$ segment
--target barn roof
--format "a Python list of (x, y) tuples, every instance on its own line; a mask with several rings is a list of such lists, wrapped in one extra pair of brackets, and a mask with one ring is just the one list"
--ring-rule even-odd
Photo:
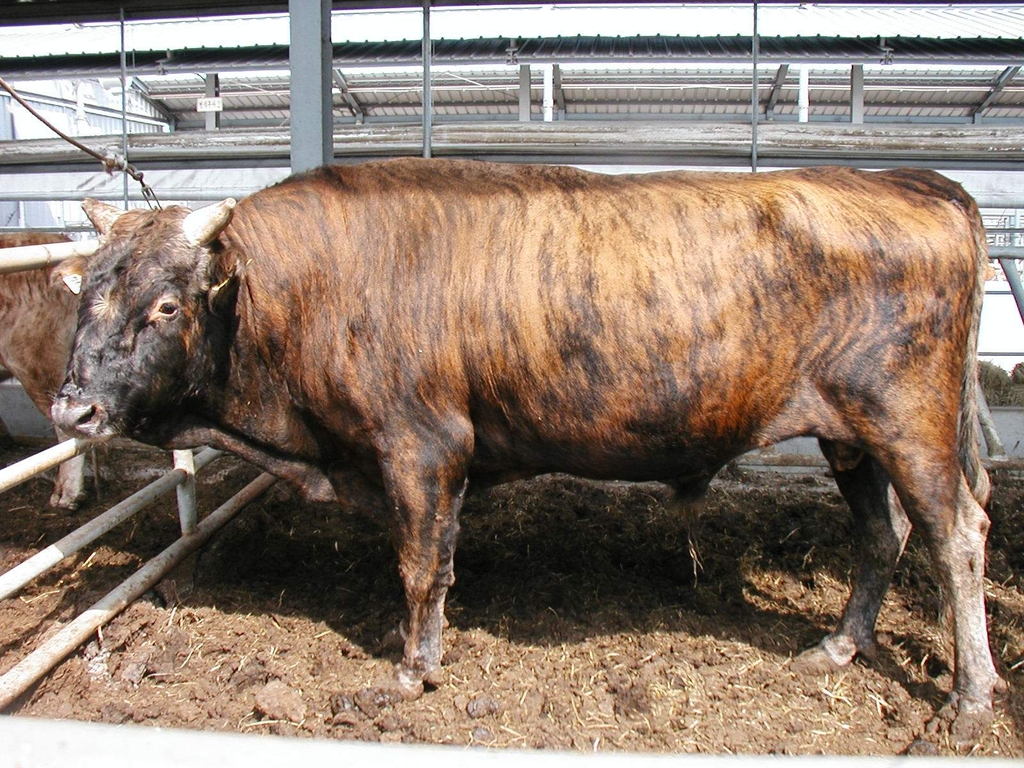
[[(597, 3), (584, 8), (567, 5), (474, 10), (442, 1), (435, 13), (431, 88), (435, 124), (515, 123), (520, 119), (521, 67), (527, 64), (532, 118), (540, 120), (547, 68), (553, 67), (557, 119), (575, 121), (658, 121), (749, 122), (752, 98), (752, 16), (750, 4), (656, 4), (626, 7)], [(851, 64), (863, 65), (865, 123), (983, 123), (1021, 125), (1024, 113), (1024, 6), (1001, 4), (764, 4), (759, 13), (758, 101), (766, 121), (796, 121), (802, 68), (808, 73), (810, 122), (849, 122), (851, 111)], [(200, 3), (156, 1), (178, 18), (189, 9), (194, 18), (139, 22), (141, 5), (126, 2), (125, 42), (131, 131), (195, 131), (208, 124), (198, 107), (214, 74), (222, 104), (219, 129), (278, 130), (289, 125), (288, 16), (266, 12), (252, 17), (206, 17), (213, 9)], [(420, 122), (423, 106), (419, 3), (394, 3), (391, 11), (351, 11), (371, 4), (335, 3), (346, 10), (333, 15), (334, 128), (366, 124), (406, 126)], [(29, 101), (81, 123), (86, 112), (92, 126), (119, 118), (122, 33), (117, 23), (23, 25), (0, 20), (0, 74), (17, 85)], [(83, 9), (72, 0), (18, 2), (44, 15), (45, 6)], [(239, 10), (230, 1), (220, 12)]]

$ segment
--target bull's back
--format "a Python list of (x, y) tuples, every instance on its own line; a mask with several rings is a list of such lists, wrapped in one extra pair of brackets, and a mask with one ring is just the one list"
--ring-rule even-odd
[[(969, 218), (953, 185), (926, 174), (867, 175), (838, 169), (757, 176), (688, 174), (617, 179), (572, 179), (544, 192), (522, 192), (521, 211), (467, 239), (462, 268), (451, 271), (453, 291), (458, 291), (460, 275), (471, 274), (444, 325), (464, 341), (478, 446), (499, 464), (511, 459), (587, 474), (665, 474), (726, 460), (747, 449), (806, 432), (849, 438), (836, 415), (878, 395), (918, 346), (953, 377), (962, 363), (978, 262)], [(486, 221), (489, 203), (476, 213)]]

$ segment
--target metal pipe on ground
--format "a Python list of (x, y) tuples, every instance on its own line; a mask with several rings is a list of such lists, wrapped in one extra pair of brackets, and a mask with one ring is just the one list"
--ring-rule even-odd
[[(0, 576), (0, 600), (9, 597), (54, 565), (84, 547), (129, 518), (172, 489), (178, 487), (191, 476), (185, 469), (178, 467), (130, 496), (66, 536)], [(194, 457), (195, 470), (201, 469), (215, 459), (223, 455), (221, 451), (207, 448)], [(183, 533), (191, 534), (191, 530)]]
[(78, 455), (89, 447), (99, 443), (79, 438), (73, 438), (59, 443), (47, 449), (0, 470), (0, 493), (10, 489), (29, 479), (38, 473), (54, 467)]
[[(749, 453), (735, 459), (733, 463), (741, 467), (813, 469), (830, 469), (827, 461), (820, 455), (769, 453), (763, 455), (756, 453)], [(986, 457), (982, 459), (983, 466), (987, 469), (1000, 469), (1016, 471), (1024, 470), (1024, 460), (1013, 458)]]
[(277, 479), (271, 475), (262, 474), (199, 523), (193, 535), (180, 538), (119, 586), (67, 625), (0, 678), (0, 710), (5, 709), (98, 629), (151, 588), (186, 557), (194, 552), (243, 508), (267, 490)]
[(978, 409), (978, 420), (985, 442), (989, 459), (995, 461), (1002, 461), (1007, 459), (1006, 451), (996, 427), (981, 384), (979, 381), (976, 385)]

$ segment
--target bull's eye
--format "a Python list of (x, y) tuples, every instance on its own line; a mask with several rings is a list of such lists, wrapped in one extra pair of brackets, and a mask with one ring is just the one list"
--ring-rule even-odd
[(160, 317), (166, 319), (172, 318), (178, 313), (179, 309), (178, 305), (176, 303), (169, 301), (164, 301), (159, 304), (156, 314)]

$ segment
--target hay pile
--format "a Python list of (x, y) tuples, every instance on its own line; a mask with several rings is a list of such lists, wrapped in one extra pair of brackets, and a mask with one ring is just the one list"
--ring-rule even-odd
[(981, 360), (979, 372), (979, 378), (988, 403), (990, 407), (1005, 406), (1024, 407), (1024, 364), (1018, 364), (1010, 374), (998, 366)]

